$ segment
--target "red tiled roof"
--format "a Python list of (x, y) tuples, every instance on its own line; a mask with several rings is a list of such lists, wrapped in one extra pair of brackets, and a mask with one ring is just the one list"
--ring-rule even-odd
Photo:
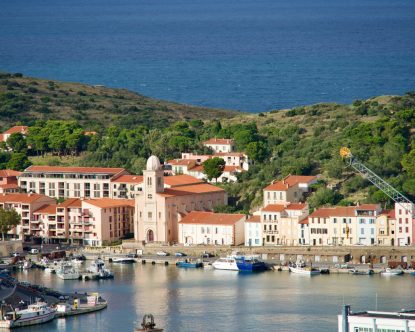
[(77, 198), (70, 198), (68, 199), (67, 199), (63, 202), (59, 204), (59, 207), (73, 207), (80, 208), (82, 206), (82, 202), (81, 199)]
[(6, 194), (0, 195), (0, 202), (6, 203), (10, 202), (17, 203), (27, 203), (29, 204), (34, 202), (42, 198), (48, 197), (43, 195), (32, 193), (34, 194), (20, 193), (12, 193), (10, 194)]
[(225, 166), (223, 172), (230, 172), (243, 171), (243, 169), (241, 167), (237, 166)]
[(200, 184), (204, 183), (204, 181), (189, 175), (176, 175), (172, 176), (165, 176), (164, 179), (164, 183), (169, 186), (173, 187), (196, 184)]
[(201, 184), (199, 184), (182, 186), (170, 188), (165, 189), (163, 193), (159, 193), (159, 195), (167, 197), (180, 196), (188, 195), (201, 194), (208, 193), (223, 192), (225, 191), (221, 188), (205, 183)]
[(232, 139), (213, 138), (212, 138), (208, 140), (202, 143), (205, 144), (214, 144), (227, 145), (234, 144), (234, 140)]
[(139, 184), (143, 182), (143, 176), (137, 175), (127, 175), (125, 174), (120, 176), (115, 179), (111, 180), (111, 182), (120, 183), (132, 183)]
[(218, 225), (233, 225), (242, 219), (245, 218), (245, 214), (230, 214), (220, 213), (206, 212), (192, 211), (184, 217), (179, 223), (182, 224), (195, 224)]
[(15, 189), (19, 188), (18, 184), (13, 182), (13, 183), (4, 184), (0, 184), (0, 188), (5, 189)]
[(40, 208), (33, 213), (35, 214), (56, 214), (56, 212), (57, 204), (52, 204), (48, 205), (45, 205)]
[(190, 159), (174, 159), (169, 161), (166, 163), (171, 165), (186, 166), (190, 166), (188, 165), (194, 164), (194, 160)]
[(286, 206), (282, 204), (269, 204), (260, 211), (265, 212), (283, 212), (286, 208)]
[(2, 169), (4, 170), (0, 170), (0, 177), (14, 177), (18, 176), (23, 173), (18, 171), (7, 169)]
[(132, 199), (117, 199), (105, 198), (101, 198), (99, 199), (91, 199), (85, 200), (82, 202), (86, 203), (102, 208), (111, 208), (127, 206), (134, 207), (136, 202)]
[(197, 165), (199, 166), (195, 166), (189, 169), (189, 171), (195, 172), (199, 172), (203, 173), (204, 169), (202, 165)]
[(275, 191), (285, 191), (291, 187), (297, 184), (302, 183), (308, 183), (318, 178), (315, 176), (306, 176), (288, 175), (287, 177), (282, 180), (274, 182), (270, 185), (264, 188), (264, 190)]
[(393, 210), (383, 210), (380, 215), (385, 215), (389, 218), (394, 219), (396, 218), (395, 211), (395, 209), (391, 209)]
[(286, 208), (286, 210), (302, 210), (306, 208), (307, 206), (307, 204), (303, 203), (293, 203), (289, 204)]
[(309, 224), (308, 216), (306, 216), (297, 223), (301, 224)]
[(362, 204), (358, 206), (355, 208), (358, 210), (376, 210), (380, 207), (379, 206), (378, 204)]
[(109, 174), (116, 174), (125, 170), (124, 168), (115, 168), (93, 167), (75, 167), (53, 166), (34, 166), (34, 165), (27, 168), (24, 172), (32, 172), (55, 173), (86, 173)]
[(260, 216), (258, 215), (254, 215), (252, 216), (245, 221), (247, 222), (256, 223), (260, 223)]
[(14, 126), (2, 133), (5, 134), (9, 134), (18, 133), (27, 134), (28, 130), (28, 126)]
[(340, 217), (351, 217), (355, 216), (355, 211), (356, 207), (353, 206), (349, 207), (340, 207), (320, 208), (318, 209), (308, 216), (311, 218), (319, 218)]

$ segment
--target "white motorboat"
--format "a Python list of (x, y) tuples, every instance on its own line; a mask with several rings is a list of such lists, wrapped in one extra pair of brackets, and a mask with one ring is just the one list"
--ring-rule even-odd
[(218, 270), (224, 270), (239, 271), (239, 268), (238, 268), (236, 259), (232, 257), (227, 257), (225, 258), (220, 258), (214, 262), (212, 264), (213, 268), (217, 269)]
[(24, 261), (22, 268), (24, 269), (28, 269), (32, 268), (33, 264), (32, 261), (28, 260), (29, 261)]
[(8, 312), (1, 318), (0, 323), (0, 328), (11, 328), (20, 327), (39, 324), (49, 322), (55, 318), (56, 311), (43, 302), (37, 302), (37, 303), (29, 305), (27, 309), (19, 310)]
[(396, 269), (386, 268), (385, 270), (381, 272), (381, 275), (388, 276), (400, 275), (404, 273), (402, 269), (398, 268)]
[(131, 257), (116, 257), (112, 258), (112, 260), (113, 263), (117, 263), (128, 264), (134, 263), (137, 261), (133, 258)]
[(72, 264), (77, 266), (81, 265), (84, 261), (77, 258), (75, 258), (71, 260), (71, 262)]
[(106, 268), (104, 261), (101, 259), (97, 259), (93, 261), (87, 269), (88, 272), (98, 275), (101, 279), (106, 279), (113, 278), (113, 274), (110, 270)]
[(290, 266), (289, 267), (289, 271), (293, 273), (304, 275), (317, 275), (321, 273), (320, 270), (310, 267), (305, 266), (305, 264), (299, 263), (294, 264), (296, 265)]

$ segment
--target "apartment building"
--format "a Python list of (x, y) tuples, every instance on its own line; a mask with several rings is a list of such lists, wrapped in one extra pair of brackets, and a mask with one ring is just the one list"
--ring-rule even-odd
[(18, 176), (18, 182), (19, 186), (23, 191), (41, 194), (56, 198), (107, 198), (111, 197), (111, 181), (122, 175), (129, 174), (125, 169), (121, 168), (80, 167), (41, 166), (40, 166), (29, 166), (23, 173)]
[(59, 204), (52, 204), (44, 205), (33, 213), (33, 217), (32, 224), (36, 225), (31, 228), (32, 235), (42, 238), (44, 242), (51, 243), (70, 242), (76, 244), (95, 246), (99, 246), (116, 241), (132, 233), (133, 229), (134, 205), (134, 200), (125, 200), (105, 198), (84, 200), (78, 199), (69, 199)]
[(215, 153), (229, 152), (233, 152), (236, 151), (236, 145), (233, 139), (212, 138), (202, 143), (204, 144), (203, 145), (211, 149)]
[(179, 221), (179, 243), (184, 244), (204, 244), (208, 245), (212, 244), (219, 245), (238, 245), (244, 243), (244, 222), (246, 218), (244, 214), (232, 214), (218, 213), (199, 211), (191, 211)]
[(268, 186), (264, 188), (264, 192), (263, 197), (264, 201), (263, 206), (266, 206), (270, 204), (280, 204), (301, 202), (304, 198), (305, 194), (309, 191), (310, 186), (318, 181), (318, 176), (305, 176), (289, 175), (283, 179), (279, 181), (275, 181)]
[(237, 166), (243, 170), (247, 171), (249, 168), (250, 162), (248, 157), (245, 153), (241, 152), (222, 152), (220, 153), (215, 153), (212, 155), (197, 155), (190, 153), (182, 153), (181, 160), (190, 160), (195, 161), (196, 165), (201, 165), (205, 161), (213, 157), (217, 157), (222, 158), (225, 162), (225, 166)]
[(143, 176), (135, 175), (124, 174), (111, 179), (111, 198), (128, 199), (134, 199), (136, 195), (142, 191), (143, 183)]
[(0, 170), (0, 194), (7, 193), (16, 193), (20, 192), (20, 187), (19, 189), (17, 178), (21, 173), (22, 172), (6, 169), (2, 170)]
[(250, 217), (245, 221), (245, 241), (244, 245), (249, 247), (254, 246), (262, 246), (263, 244), (263, 237), (261, 221), (261, 216), (259, 215), (254, 215)]
[(178, 176), (165, 176), (159, 160), (156, 156), (151, 156), (147, 161), (146, 170), (143, 171), (144, 175), (144, 180), (143, 193), (135, 197), (136, 211), (134, 230), (135, 240), (138, 241), (170, 243), (179, 241), (178, 224), (182, 217), (192, 211), (210, 211), (217, 205), (227, 205), (227, 194), (223, 189), (206, 183), (193, 177), (186, 175)]
[(307, 217), (309, 208), (307, 204), (303, 203), (291, 203), (289, 204), (269, 204), (261, 210), (261, 219), (263, 238), (263, 245), (285, 245), (289, 246), (302, 244), (303, 240), (307, 236), (300, 237), (302, 225), (298, 223)]
[(21, 217), (21, 223), (15, 228), (8, 233), (8, 236), (25, 240), (29, 239), (32, 237), (40, 237), (40, 230), (39, 224), (34, 216), (34, 212), (45, 205), (56, 203), (54, 199), (46, 196), (37, 194), (14, 193), (12, 194), (4, 194), (0, 195), (0, 207), (7, 209), (14, 209)]

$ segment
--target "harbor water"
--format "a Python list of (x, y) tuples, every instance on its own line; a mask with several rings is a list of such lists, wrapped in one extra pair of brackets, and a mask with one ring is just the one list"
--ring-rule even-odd
[(44, 273), (40, 268), (19, 272), (14, 275), (20, 280), (44, 285), (61, 291), (72, 292), (87, 292), (98, 291), (108, 302), (108, 308), (100, 312), (63, 319), (58, 319), (44, 325), (25, 328), (25, 331), (107, 331), (132, 332), (139, 324), (144, 314), (151, 313), (155, 316), (157, 325), (168, 332), (221, 331), (308, 331), (337, 331), (337, 317), (343, 304), (350, 304), (353, 311), (374, 309), (385, 310), (395, 310), (415, 308), (415, 277), (411, 275), (388, 277), (378, 275), (368, 276), (354, 276), (346, 274), (319, 275), (313, 277), (274, 271), (259, 273), (242, 273), (209, 269), (183, 269), (169, 266), (107, 264), (115, 274), (114, 280), (87, 281), (61, 280), (56, 275)]

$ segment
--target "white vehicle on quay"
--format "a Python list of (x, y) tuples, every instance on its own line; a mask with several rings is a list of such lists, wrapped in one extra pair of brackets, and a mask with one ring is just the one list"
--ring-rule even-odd
[(158, 256), (169, 256), (170, 254), (164, 251), (159, 251), (155, 254)]

